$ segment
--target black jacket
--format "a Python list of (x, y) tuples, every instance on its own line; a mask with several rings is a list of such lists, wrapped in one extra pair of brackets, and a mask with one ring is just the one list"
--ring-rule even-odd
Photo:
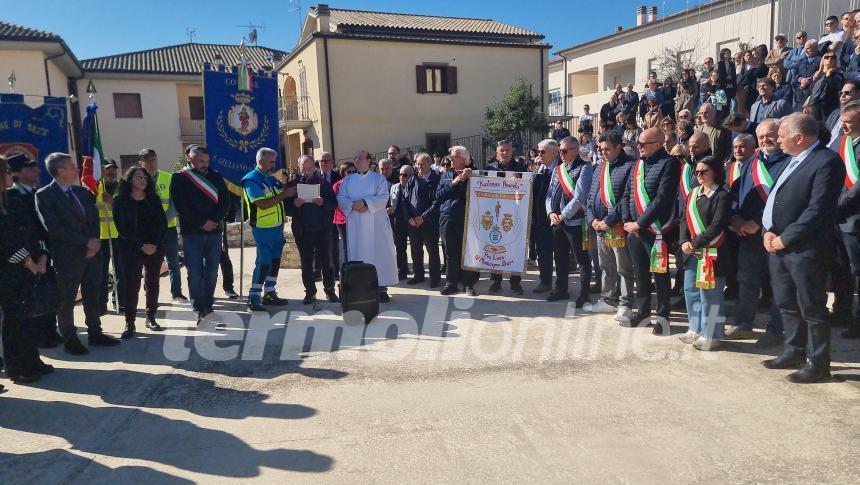
[[(730, 193), (733, 199), (732, 210), (732, 215), (736, 215), (741, 217), (745, 220), (751, 220), (760, 226), (765, 203), (753, 187), (751, 191), (741, 205), (740, 200), (740, 189), (743, 183), (746, 178), (752, 177), (751, 167), (753, 163), (749, 163), (743, 168), (739, 177), (730, 188)], [(791, 158), (781, 151), (777, 151), (772, 155), (768, 157), (761, 151), (759, 156), (763, 157), (764, 164), (770, 174), (774, 184)]]
[(809, 102), (810, 114), (821, 122), (825, 121), (832, 111), (839, 108), (839, 93), (844, 83), (844, 78), (841, 72), (834, 70), (830, 75), (822, 76), (815, 80), (811, 92)]
[(592, 177), (592, 182), (589, 192), (587, 204), (587, 218), (589, 225), (595, 220), (601, 220), (611, 227), (624, 222), (628, 216), (629, 202), (625, 197), (627, 195), (625, 190), (632, 172), (633, 162), (622, 150), (619, 158), (610, 165), (610, 177), (612, 189), (616, 199), (616, 205), (610, 212), (604, 204), (600, 194), (600, 188), (602, 180), (601, 176), (605, 161), (598, 163), (594, 170)]
[(286, 213), (292, 217), (291, 226), (295, 237), (301, 237), (305, 231), (331, 231), (333, 227), (333, 220), (334, 212), (338, 205), (336, 196), (331, 185), (321, 179), (316, 173), (312, 177), (306, 178), (301, 176), (289, 183), (286, 187), (293, 187), (300, 183), (305, 184), (320, 184), (320, 196), (323, 200), (322, 207), (308, 201), (299, 207), (294, 206), (295, 197), (285, 199)]
[[(721, 233), (726, 233), (730, 219), (731, 195), (721, 187), (717, 186), (714, 195), (710, 198), (704, 195), (700, 196), (696, 202), (699, 213), (706, 228), (703, 233), (692, 239), (688, 224), (685, 208), (680, 219), (680, 233), (679, 242), (682, 246), (686, 242), (691, 242), (696, 249), (703, 249)], [(729, 275), (733, 270), (734, 264), (728, 244), (722, 244), (717, 250), (717, 260), (715, 264), (715, 275), (719, 277)], [(688, 261), (689, 255), (682, 253), (684, 262)]]
[(651, 157), (644, 158), (645, 166), (645, 188), (650, 197), (651, 202), (640, 215), (637, 209), (633, 190), (635, 182), (634, 175), (635, 165), (632, 169), (624, 196), (629, 202), (629, 221), (636, 221), (643, 232), (658, 218), (661, 224), (673, 226), (676, 218), (678, 183), (680, 179), (680, 164), (677, 158), (670, 156), (665, 150), (661, 149)]
[(738, 81), (737, 79), (736, 66), (733, 61), (728, 61), (728, 66), (725, 60), (720, 60), (717, 64), (718, 71), (722, 74), (722, 78), (724, 82), (724, 90), (728, 99), (736, 98), (736, 92)]
[(467, 183), (461, 183), (455, 186), (452, 183), (456, 173), (452, 170), (442, 174), (440, 182), (436, 192), (436, 202), (438, 205), (440, 222), (461, 222), (465, 220), (465, 216), (467, 192)]
[(494, 159), (486, 168), (486, 171), (500, 171), (523, 172), (527, 172), (528, 168), (522, 163), (516, 160), (517, 159), (512, 159), (510, 165), (504, 169), (501, 164), (498, 160)]
[(425, 223), (434, 223), (437, 211), (434, 202), (434, 195), (430, 185), (424, 180), (419, 177), (413, 176), (407, 184), (405, 198), (405, 211), (408, 216), (407, 220), (400, 220), (403, 213), (402, 209), (399, 205), (400, 198), (403, 188), (400, 183), (393, 186), (391, 191), (392, 195), (391, 205), (396, 222), (404, 225), (408, 225), (408, 219), (420, 216), (425, 219)]
[(21, 292), (24, 283), (32, 278), (32, 274), (21, 264), (27, 257), (31, 257), (34, 261), (44, 254), (42, 236), (42, 232), (25, 197), (16, 190), (12, 189), (0, 194), (5, 197), (5, 215), (0, 211), (0, 283), (0, 299), (5, 303), (13, 299), (15, 303), (20, 302)]
[(95, 198), (91, 192), (83, 187), (75, 185), (70, 187), (80, 201), (84, 211), (84, 219), (79, 218), (70, 206), (72, 202), (55, 181), (47, 186), (38, 190), (35, 197), (37, 210), (39, 217), (49, 236), (52, 253), (52, 257), (55, 261), (72, 262), (77, 263), (82, 261), (87, 251), (86, 245), (90, 239), (99, 239), (100, 234), (99, 225), (99, 215), (95, 203)]
[[(112, 207), (114, 220), (119, 237), (119, 245), (130, 251), (139, 251), (144, 244), (152, 244), (158, 246), (162, 245), (167, 226), (165, 214), (159, 198), (150, 196), (144, 199), (144, 206), (145, 214), (139, 214), (141, 205), (129, 196), (115, 196)], [(146, 240), (140, 239), (138, 229), (141, 222), (151, 225), (146, 232), (152, 235)]]
[(823, 248), (818, 242), (820, 238), (834, 233), (837, 220), (837, 202), (844, 183), (845, 169), (842, 161), (836, 153), (819, 144), (784, 182), (777, 192), (769, 195), (775, 199), (772, 214), (772, 228), (766, 228), (780, 237), (787, 253), (815, 248)]
[[(860, 183), (856, 183), (850, 190), (843, 185), (838, 201), (837, 209), (838, 213), (837, 216), (840, 223), (840, 229), (844, 232), (860, 235)], [(854, 147), (855, 159), (860, 159), (860, 137), (854, 141)]]
[(183, 235), (200, 234), (217, 234), (221, 230), (217, 227), (211, 231), (204, 231), (201, 227), (209, 220), (221, 224), (228, 211), (230, 202), (225, 182), (221, 174), (210, 168), (203, 176), (213, 184), (217, 190), (219, 195), (217, 204), (192, 182), (187, 175), (180, 172), (175, 172), (171, 178), (170, 190), (171, 198), (178, 214), (181, 231)]

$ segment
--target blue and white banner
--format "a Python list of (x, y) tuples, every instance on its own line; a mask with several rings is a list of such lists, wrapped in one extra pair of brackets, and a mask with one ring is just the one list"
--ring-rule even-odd
[(279, 151), (278, 102), (278, 92), (276, 78), (269, 73), (235, 68), (227, 71), (213, 70), (207, 64), (203, 72), (204, 99), (206, 128), (205, 132), (206, 146), (210, 155), (210, 165), (231, 182), (238, 185), (245, 174), (254, 168), (256, 151), (263, 146)]
[(27, 154), (31, 159), (39, 161), (41, 169), (41, 186), (50, 183), (51, 178), (44, 166), (44, 157), (53, 152), (69, 152), (69, 139), (66, 97), (44, 97), (40, 106), (33, 108), (25, 104), (23, 94), (0, 94), (0, 155), (8, 157), (22, 153)]

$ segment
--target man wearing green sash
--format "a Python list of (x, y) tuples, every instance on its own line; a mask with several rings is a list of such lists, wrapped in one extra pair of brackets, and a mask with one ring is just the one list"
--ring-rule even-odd
[[(860, 233), (860, 186), (857, 182), (860, 171), (857, 164), (860, 157), (860, 101), (853, 101), (844, 106), (840, 116), (843, 134), (842, 141), (839, 146), (840, 154), (846, 168), (846, 179), (837, 206), (841, 237), (850, 263), (849, 268), (842, 268), (843, 278), (837, 278), (838, 273), (834, 270), (834, 293), (842, 293), (841, 299), (848, 300), (843, 306), (849, 310), (844, 317), (849, 328), (841, 334), (846, 338), (860, 338), (860, 323), (853, 309), (854, 300), (853, 296), (857, 277), (860, 273), (860, 243), (857, 238)], [(842, 279), (842, 292), (838, 291), (837, 282)], [(838, 305), (834, 301), (834, 309)]]

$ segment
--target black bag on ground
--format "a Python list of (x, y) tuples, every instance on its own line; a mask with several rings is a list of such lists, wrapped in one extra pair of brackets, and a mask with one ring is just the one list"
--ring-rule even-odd
[(348, 311), (359, 311), (364, 317), (364, 323), (369, 324), (374, 317), (378, 315), (380, 302), (379, 297), (378, 278), (376, 269), (374, 265), (357, 261), (343, 263), (341, 270), (339, 287), (340, 291), (340, 299), (343, 315), (346, 321)]

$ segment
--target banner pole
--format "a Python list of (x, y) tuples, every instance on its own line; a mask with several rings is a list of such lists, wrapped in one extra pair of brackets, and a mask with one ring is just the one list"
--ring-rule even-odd
[[(113, 249), (113, 238), (111, 229), (111, 225), (113, 224), (112, 210), (110, 211), (104, 210), (109, 213), (108, 222), (108, 239), (111, 277), (113, 277), (112, 294), (112, 304), (115, 312), (119, 313), (118, 310), (119, 305), (118, 298), (118, 281), (116, 273), (116, 261)], [(102, 204), (104, 204), (104, 194), (106, 190), (106, 187), (103, 180), (99, 181), (102, 186)]]
[(240, 277), (239, 286), (240, 291), (239, 292), (240, 297), (244, 296), (243, 290), (244, 290), (243, 282), (244, 280), (244, 230), (245, 200), (244, 195), (240, 198), (241, 202), (240, 207), (241, 207), (240, 226), (240, 268), (239, 273)]

